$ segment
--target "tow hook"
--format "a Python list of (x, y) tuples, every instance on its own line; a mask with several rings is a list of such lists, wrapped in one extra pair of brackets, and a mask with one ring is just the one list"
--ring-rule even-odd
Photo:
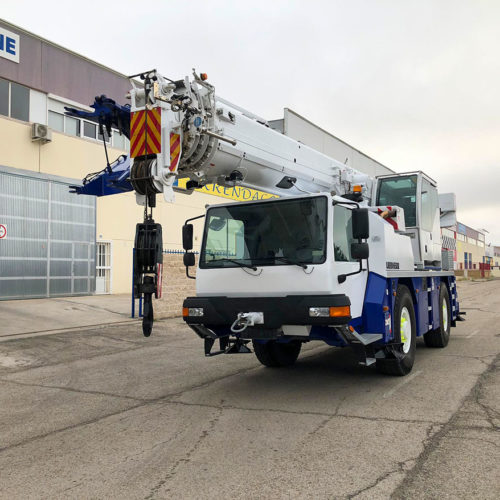
[(245, 313), (241, 312), (237, 314), (237, 319), (233, 323), (230, 330), (234, 333), (240, 333), (244, 331), (249, 326), (253, 326), (257, 324), (264, 324), (264, 316), (263, 312), (249, 312)]

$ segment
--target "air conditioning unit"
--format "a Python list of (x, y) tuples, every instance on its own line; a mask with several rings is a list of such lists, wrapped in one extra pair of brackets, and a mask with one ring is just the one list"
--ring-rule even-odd
[(52, 141), (52, 132), (50, 128), (46, 125), (38, 123), (32, 123), (32, 129), (31, 134), (32, 142), (37, 141), (43, 144)]

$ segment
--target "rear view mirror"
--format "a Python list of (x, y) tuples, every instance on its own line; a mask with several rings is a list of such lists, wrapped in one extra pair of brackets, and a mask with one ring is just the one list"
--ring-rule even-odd
[(369, 236), (369, 224), (368, 209), (364, 208), (357, 208), (352, 210), (352, 231), (354, 239), (367, 239)]
[(182, 233), (183, 249), (186, 251), (190, 251), (193, 247), (193, 225), (191, 224), (184, 224), (182, 228)]
[(368, 259), (369, 255), (369, 245), (366, 243), (351, 243), (351, 257), (356, 260)]
[(183, 257), (183, 262), (186, 267), (191, 267), (195, 265), (195, 254), (191, 252), (186, 252)]
[[(189, 275), (189, 267), (191, 267), (195, 265), (195, 254), (192, 252), (186, 252), (183, 257), (183, 262), (186, 268), (186, 276), (191, 279), (195, 279), (197, 277)], [(182, 228), (186, 227), (186, 225)], [(192, 229), (192, 225), (190, 225), (191, 227)], [(184, 235), (184, 231), (183, 229), (183, 233)]]

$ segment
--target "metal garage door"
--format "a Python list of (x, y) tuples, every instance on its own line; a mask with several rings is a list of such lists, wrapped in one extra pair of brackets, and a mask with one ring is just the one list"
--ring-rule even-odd
[(95, 289), (95, 197), (72, 195), (66, 183), (53, 180), (4, 172), (0, 172), (0, 225), (4, 226), (5, 236), (0, 239), (0, 299), (45, 297), (67, 295), (79, 295), (93, 293)]

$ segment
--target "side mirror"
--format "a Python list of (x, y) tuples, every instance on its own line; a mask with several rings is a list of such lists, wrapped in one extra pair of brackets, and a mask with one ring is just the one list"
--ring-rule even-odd
[(369, 256), (369, 247), (368, 243), (351, 243), (351, 257), (354, 259), (358, 260), (367, 259)]
[(352, 210), (352, 231), (354, 239), (367, 239), (369, 236), (369, 224), (368, 209), (364, 208), (357, 208)]
[(186, 267), (191, 267), (195, 265), (195, 254), (191, 252), (186, 252), (183, 257), (183, 262)]
[(191, 224), (184, 224), (182, 228), (182, 233), (183, 249), (186, 251), (190, 251), (193, 247), (193, 225)]

